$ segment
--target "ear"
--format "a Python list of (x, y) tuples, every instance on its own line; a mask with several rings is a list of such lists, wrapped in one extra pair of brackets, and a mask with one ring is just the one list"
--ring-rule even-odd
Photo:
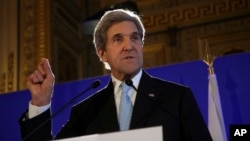
[(107, 60), (106, 51), (105, 51), (101, 49), (97, 49), (97, 53), (101, 61), (106, 62), (107, 62)]

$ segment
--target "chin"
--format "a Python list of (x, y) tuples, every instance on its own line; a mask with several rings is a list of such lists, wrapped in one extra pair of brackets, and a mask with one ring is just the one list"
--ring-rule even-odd
[(133, 68), (129, 69), (131, 68), (126, 68), (126, 71), (125, 69), (126, 74), (132, 75), (132, 76), (139, 72), (140, 68)]

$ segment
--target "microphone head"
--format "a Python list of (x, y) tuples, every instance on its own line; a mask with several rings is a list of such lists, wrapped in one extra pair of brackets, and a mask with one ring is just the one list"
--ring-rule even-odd
[(129, 79), (128, 79), (124, 81), (126, 82), (125, 83), (129, 86), (133, 86), (133, 81)]
[(96, 80), (91, 84), (91, 88), (93, 88), (93, 89), (98, 87), (99, 85), (100, 87), (101, 81), (100, 80)]

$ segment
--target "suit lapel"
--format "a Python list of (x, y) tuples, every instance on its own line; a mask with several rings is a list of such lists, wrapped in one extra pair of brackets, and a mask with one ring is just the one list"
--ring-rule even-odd
[(156, 105), (157, 101), (157, 93), (155, 93), (154, 86), (154, 82), (153, 82), (151, 77), (145, 72), (143, 70), (143, 72), (140, 83), (139, 85), (137, 94), (133, 111), (132, 119), (130, 127), (132, 129), (138, 127), (143, 127), (147, 119), (147, 118)]
[(100, 123), (103, 129), (103, 131), (108, 132), (114, 131), (118, 131), (119, 129), (118, 121), (117, 116), (116, 108), (115, 103), (113, 90), (113, 86), (112, 81), (110, 81), (107, 88), (102, 91), (102, 93), (103, 97), (99, 100), (103, 101), (99, 103), (102, 103), (101, 109), (98, 116), (99, 116)]

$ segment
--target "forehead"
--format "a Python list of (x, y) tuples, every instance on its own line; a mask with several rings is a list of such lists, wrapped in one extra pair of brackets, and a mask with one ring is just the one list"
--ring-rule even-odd
[(107, 34), (108, 38), (114, 37), (113, 36), (118, 34), (125, 35), (129, 35), (134, 33), (138, 33), (138, 30), (135, 24), (133, 23), (135, 22), (129, 21), (124, 21), (122, 22), (114, 23), (112, 26), (111, 25), (107, 31)]

